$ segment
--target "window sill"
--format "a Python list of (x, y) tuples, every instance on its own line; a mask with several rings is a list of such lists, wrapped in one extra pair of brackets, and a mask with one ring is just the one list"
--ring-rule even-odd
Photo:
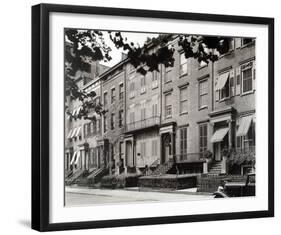
[(166, 116), (165, 119), (171, 119), (173, 117), (171, 116)]
[(178, 115), (182, 116), (183, 115), (187, 115), (189, 113), (187, 112), (183, 112)]
[(184, 77), (188, 75), (188, 73), (183, 73), (185, 74), (180, 74), (179, 77), (180, 78)]
[(227, 97), (222, 99), (221, 100), (220, 98), (219, 103), (224, 102), (230, 100), (231, 97)]
[(206, 109), (208, 109), (208, 106), (201, 106), (203, 107), (199, 107), (198, 110), (199, 111)]
[(251, 41), (253, 42), (250, 42), (241, 46), (240, 49), (241, 49), (255, 45), (255, 41)]
[(234, 49), (231, 50), (226, 53), (219, 56), (219, 60), (220, 59), (230, 55), (234, 52)]
[(165, 81), (164, 84), (168, 84), (172, 82), (172, 80), (168, 80), (170, 81)]
[(201, 66), (198, 67), (198, 70), (200, 70), (208, 67), (208, 64)]
[(254, 90), (250, 90), (252, 91), (248, 91), (240, 94), (240, 96), (244, 96), (252, 94), (256, 91)]

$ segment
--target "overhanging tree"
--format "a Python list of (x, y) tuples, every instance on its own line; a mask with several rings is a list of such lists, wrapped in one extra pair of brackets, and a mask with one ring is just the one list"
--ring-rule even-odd
[(107, 44), (105, 38), (105, 33), (109, 33), (109, 38), (117, 49), (121, 49), (127, 53), (128, 61), (135, 67), (137, 72), (144, 75), (148, 72), (159, 71), (159, 64), (168, 67), (174, 67), (174, 47), (168, 43), (178, 35), (178, 46), (181, 47), (186, 58), (192, 58), (197, 59), (199, 63), (205, 63), (214, 62), (218, 60), (220, 54), (226, 53), (229, 49), (229, 38), (225, 37), (189, 35), (183, 35), (161, 34), (154, 38), (148, 38), (142, 47), (130, 41), (119, 32), (107, 32), (95, 30), (85, 30), (67, 29), (65, 32), (65, 73), (66, 95), (71, 97), (71, 99), (77, 99), (81, 101), (81, 107), (79, 112), (74, 115), (66, 106), (66, 113), (73, 118), (81, 118), (95, 120), (95, 115), (88, 115), (93, 111), (99, 115), (105, 112), (101, 104), (95, 102), (96, 92), (87, 92), (80, 90), (75, 81), (76, 71), (89, 71), (91, 63), (97, 61), (109, 62), (112, 58), (110, 54), (112, 50)]

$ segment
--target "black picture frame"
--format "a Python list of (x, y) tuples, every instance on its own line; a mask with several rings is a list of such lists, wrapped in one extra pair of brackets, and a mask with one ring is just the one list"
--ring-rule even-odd
[[(190, 222), (220, 220), (269, 217), (274, 217), (274, 18), (239, 16), (176, 12), (147, 10), (82, 6), (43, 4), (32, 6), (32, 228), (39, 231), (46, 231), (95, 228), (146, 225)], [(50, 94), (49, 81), (49, 16), (51, 12), (75, 13), (84, 14), (96, 14), (114, 16), (125, 16), (176, 19), (197, 21), (220, 22), (230, 22), (244, 24), (255, 24), (268, 26), (268, 65), (269, 91), (268, 108), (269, 106), (268, 121), (269, 134), (268, 142), (269, 146), (268, 151), (268, 210), (260, 211), (256, 211), (210, 214), (156, 217), (150, 218), (124, 219), (113, 220), (64, 223), (55, 223), (53, 224), (49, 222), (49, 123), (49, 98)]]

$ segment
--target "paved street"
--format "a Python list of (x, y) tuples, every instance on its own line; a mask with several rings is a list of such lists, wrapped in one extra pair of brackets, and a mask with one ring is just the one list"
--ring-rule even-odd
[(205, 195), (194, 193), (186, 192), (180, 191), (182, 192), (159, 192), (147, 191), (127, 190), (117, 189), (113, 190), (103, 189), (92, 189), (84, 188), (66, 187), (66, 206), (87, 205), (93, 204), (118, 203), (143, 202), (157, 202), (178, 201), (201, 200), (206, 200), (214, 198), (210, 195)]

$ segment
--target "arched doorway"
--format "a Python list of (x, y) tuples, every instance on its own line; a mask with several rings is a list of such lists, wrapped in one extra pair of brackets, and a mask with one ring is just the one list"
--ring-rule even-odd
[(171, 147), (172, 147), (171, 144), (171, 134), (169, 133), (164, 133), (166, 134), (162, 134), (162, 150), (161, 159), (161, 163), (164, 163), (168, 161), (169, 160), (169, 156), (172, 154)]

